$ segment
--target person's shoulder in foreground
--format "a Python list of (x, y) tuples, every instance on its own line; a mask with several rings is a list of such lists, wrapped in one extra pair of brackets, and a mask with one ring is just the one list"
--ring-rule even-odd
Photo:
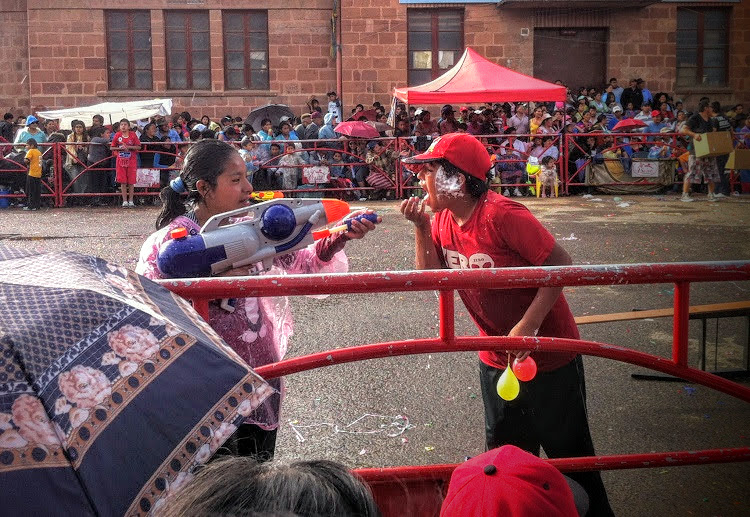
[(470, 459), (457, 467), (452, 474), (447, 493), (439, 517), (573, 517), (586, 515), (589, 505), (588, 495), (578, 483), (564, 476), (554, 467), (545, 461), (512, 445), (505, 445)]

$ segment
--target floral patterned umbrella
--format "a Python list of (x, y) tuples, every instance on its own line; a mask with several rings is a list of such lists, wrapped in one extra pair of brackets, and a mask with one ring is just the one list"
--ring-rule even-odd
[(279, 395), (254, 373), (183, 300), (160, 286), (128, 270), (96, 258), (68, 252), (36, 253), (0, 246), (0, 479), (3, 513), (10, 515), (143, 515), (157, 511), (192, 477), (193, 468), (206, 461), (267, 397)]

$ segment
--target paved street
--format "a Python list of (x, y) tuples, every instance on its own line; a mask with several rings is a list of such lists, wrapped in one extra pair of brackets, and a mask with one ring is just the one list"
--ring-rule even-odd
[[(462, 353), (387, 359), (333, 367), (290, 377), (277, 453), (283, 459), (327, 457), (354, 467), (457, 462), (483, 451), (483, 422), (476, 353)], [(564, 245), (577, 264), (630, 263), (750, 259), (750, 197), (708, 203), (699, 195), (694, 203), (681, 203), (676, 196), (598, 196), (591, 199), (572, 197), (549, 200), (522, 200)], [(598, 453), (605, 454), (750, 446), (750, 409), (748, 405), (701, 387), (672, 382), (634, 381), (629, 374), (641, 369), (603, 359), (585, 358), (590, 423)], [(292, 300), (297, 326), (290, 345), (290, 356), (352, 345), (437, 335), (437, 298), (434, 292), (331, 296), (323, 300), (304, 298)], [(607, 472), (603, 475), (616, 515), (747, 515), (750, 508), (750, 463), (741, 464)], [(142, 207), (132, 210), (97, 208), (46, 209), (32, 214), (15, 209), (0, 210), (0, 238), (8, 245), (94, 254), (133, 268), (142, 242), (152, 230), (158, 208)], [(406, 270), (413, 267), (413, 237), (410, 224), (402, 219), (394, 202), (370, 203), (385, 220), (370, 238), (346, 245), (353, 271)], [(575, 315), (671, 307), (673, 293), (671, 284), (644, 286), (603, 286), (565, 289)], [(671, 352), (671, 319), (581, 326), (582, 338), (669, 356)], [(747, 338), (745, 321), (721, 321), (716, 340), (714, 324), (709, 325), (708, 367), (739, 368)], [(750, 299), (749, 283), (729, 282), (694, 285), (691, 290), (692, 305)], [(456, 305), (458, 333), (471, 334), (476, 331), (460, 301)], [(691, 322), (691, 363), (696, 365), (700, 323)]]

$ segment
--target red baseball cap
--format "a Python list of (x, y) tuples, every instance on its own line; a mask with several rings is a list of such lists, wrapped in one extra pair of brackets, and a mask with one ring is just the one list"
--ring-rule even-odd
[(588, 497), (582, 487), (572, 480), (564, 476), (554, 467), (545, 461), (512, 445), (506, 445), (477, 456), (458, 466), (452, 474), (447, 495), (441, 508), (440, 517), (530, 517), (534, 516), (555, 517), (573, 517), (585, 514), (588, 509)]
[(487, 180), (487, 173), (491, 166), (488, 152), (478, 139), (467, 133), (450, 133), (436, 138), (426, 152), (412, 157), (403, 159), (403, 163), (424, 163), (444, 159), (465, 172), (483, 181)]

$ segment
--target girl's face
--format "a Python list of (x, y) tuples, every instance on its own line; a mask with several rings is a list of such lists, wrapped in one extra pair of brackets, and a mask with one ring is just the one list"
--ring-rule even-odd
[(281, 128), (281, 132), (284, 136), (288, 136), (290, 134), (291, 128), (288, 124), (284, 124)]
[(626, 109), (631, 110), (633, 109), (633, 105), (630, 101), (629, 103), (628, 101)]
[(179, 116), (177, 120), (177, 123), (180, 125), (184, 125), (186, 123), (185, 119), (181, 116)]
[(120, 131), (125, 133), (129, 132), (130, 128), (130, 124), (128, 122), (124, 121), (121, 121), (119, 125)]
[(152, 125), (150, 125), (146, 130), (146, 135), (150, 137), (154, 137), (156, 133), (156, 126)]
[(249, 205), (249, 196), (253, 191), (253, 187), (247, 179), (245, 163), (241, 156), (235, 152), (222, 172), (217, 178), (215, 187), (209, 187), (205, 181), (201, 186), (202, 179), (196, 185), (202, 196), (202, 201), (208, 212), (208, 217), (244, 207)]
[(542, 116), (543, 112), (541, 108), (537, 108), (534, 110), (534, 114), (535, 118), (539, 118)]
[(667, 112), (668, 110), (668, 104), (663, 102), (660, 107), (660, 108), (663, 112)]
[(79, 124), (77, 124), (74, 129), (75, 133), (78, 135), (79, 135), (83, 134), (84, 130), (85, 129), (83, 125)]
[(266, 122), (262, 127), (263, 131), (264, 131), (268, 134), (270, 134), (272, 126), (271, 122)]
[(209, 117), (207, 116), (203, 116), (201, 120), (201, 123), (207, 126), (209, 125), (210, 121)]
[(595, 98), (597, 101), (601, 101), (602, 97), (602, 95), (601, 93), (597, 93), (595, 94)]

